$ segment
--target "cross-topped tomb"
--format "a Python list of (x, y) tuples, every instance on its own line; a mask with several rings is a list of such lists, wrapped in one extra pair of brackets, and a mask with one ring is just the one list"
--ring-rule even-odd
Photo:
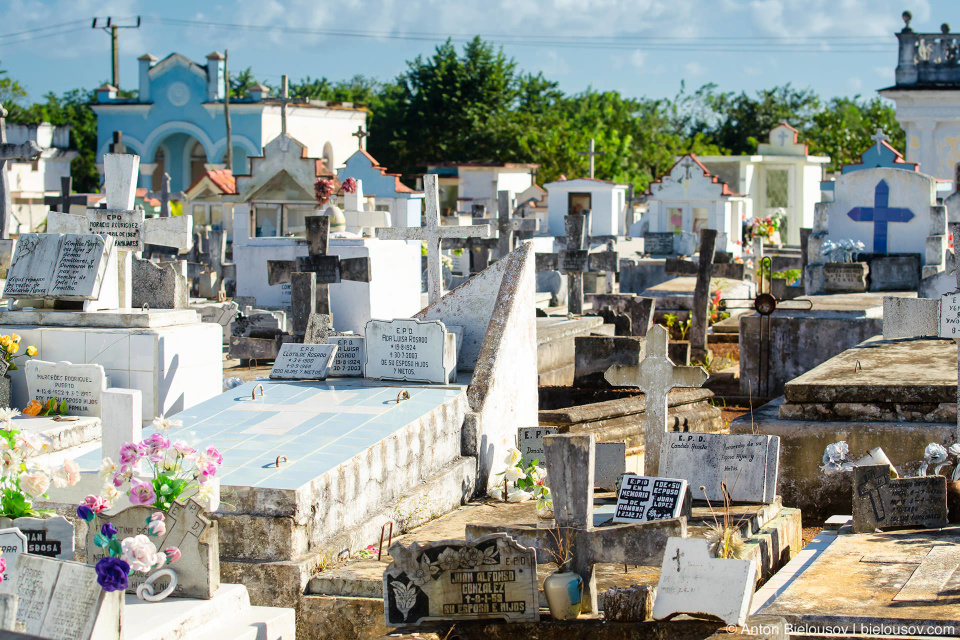
[(420, 227), (394, 228), (376, 228), (376, 236), (380, 239), (405, 240), (418, 240), (427, 244), (428, 300), (430, 305), (439, 301), (443, 293), (441, 249), (441, 241), (446, 238), (490, 238), (490, 229), (489, 225), (441, 226), (440, 216), (438, 178), (437, 174), (426, 174), (424, 178), (425, 201), (424, 226)]
[(852, 208), (847, 214), (850, 219), (857, 222), (873, 222), (873, 253), (887, 254), (888, 224), (894, 222), (907, 223), (916, 216), (909, 208), (889, 207), (889, 196), (890, 190), (886, 180), (880, 180), (874, 190), (874, 207), (864, 207), (860, 206)]
[(161, 182), (161, 187), (160, 191), (151, 191), (147, 192), (146, 197), (154, 199), (159, 199), (161, 204), (160, 211), (160, 217), (167, 218), (171, 216), (170, 208), (169, 204), (171, 199), (178, 200), (186, 200), (186, 195), (182, 192), (170, 192), (170, 177), (168, 173), (164, 173)]
[(87, 206), (87, 195), (71, 195), (72, 191), (72, 176), (61, 177), (61, 190), (59, 195), (55, 196), (46, 196), (44, 199), (44, 204), (51, 207), (53, 211), (69, 213), (71, 206), (75, 204)]
[(599, 152), (595, 150), (595, 139), (591, 137), (588, 151), (578, 152), (578, 155), (587, 155), (589, 158), (589, 178), (594, 180), (595, 174), (595, 156), (601, 155), (605, 155), (605, 152)]
[(8, 238), (7, 223), (11, 208), (10, 192), (5, 165), (8, 160), (33, 160), (40, 156), (42, 150), (35, 142), (31, 141), (17, 145), (7, 143), (5, 123), (7, 112), (0, 102), (0, 237)]
[(639, 365), (615, 365), (606, 371), (604, 377), (611, 385), (638, 387), (645, 393), (644, 462), (644, 476), (658, 476), (661, 448), (667, 428), (668, 402), (667, 397), (670, 389), (678, 387), (700, 387), (707, 379), (707, 372), (701, 367), (676, 366), (668, 358), (668, 335), (666, 329), (659, 325), (654, 325), (648, 333), (646, 340), (646, 355)]

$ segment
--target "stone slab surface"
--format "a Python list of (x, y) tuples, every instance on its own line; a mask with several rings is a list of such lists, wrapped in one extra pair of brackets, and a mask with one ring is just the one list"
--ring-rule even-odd
[(935, 633), (930, 628), (945, 625), (960, 627), (960, 572), (956, 571), (957, 554), (948, 562), (954, 566), (949, 576), (942, 547), (956, 548), (960, 541), (960, 527), (950, 527), (939, 531), (907, 531), (855, 534), (841, 532), (831, 544), (769, 605), (761, 610), (762, 614), (782, 616), (794, 624), (844, 625), (854, 633), (864, 633), (862, 625), (915, 626), (915, 632), (901, 635), (956, 635), (955, 631)]
[(29, 309), (20, 311), (0, 311), (0, 325), (34, 325), (76, 327), (117, 328), (157, 328), (182, 325), (195, 324), (199, 322), (199, 312), (189, 309), (152, 310), (147, 311), (127, 309), (123, 310), (110, 310), (91, 312)]
[(957, 373), (957, 348), (953, 340), (935, 339), (911, 339), (885, 340), (874, 338), (845, 351), (787, 383), (783, 390), (787, 401), (793, 403), (844, 402), (865, 403), (869, 402), (890, 403), (956, 403)]

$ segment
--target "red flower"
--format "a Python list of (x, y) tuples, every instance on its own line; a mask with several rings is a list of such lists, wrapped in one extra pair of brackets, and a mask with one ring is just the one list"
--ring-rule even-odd
[(333, 181), (321, 178), (318, 178), (315, 184), (315, 198), (319, 204), (326, 204), (331, 196), (333, 195)]
[(343, 192), (350, 194), (354, 194), (357, 189), (357, 185), (356, 181), (352, 176), (343, 181), (341, 187)]

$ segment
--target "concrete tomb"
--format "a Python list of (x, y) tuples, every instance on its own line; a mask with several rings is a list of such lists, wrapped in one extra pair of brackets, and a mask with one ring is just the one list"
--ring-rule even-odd
[(917, 477), (892, 478), (889, 465), (856, 466), (853, 471), (853, 532), (858, 533), (868, 533), (879, 529), (924, 527), (931, 528), (941, 528), (947, 525), (947, 478), (937, 475)]
[(271, 379), (301, 380), (324, 380), (330, 374), (332, 361), (338, 349), (337, 345), (325, 344), (321, 345), (286, 343), (281, 346), (280, 352), (276, 359), (269, 375)]
[[(688, 494), (686, 480), (682, 479), (650, 477), (631, 474), (624, 474), (618, 493), (615, 513), (613, 523), (640, 522), (681, 517)], [(688, 510), (691, 505), (685, 504)]]
[(24, 625), (24, 633), (54, 640), (120, 640), (123, 618), (123, 593), (119, 591), (109, 592), (103, 591), (97, 581), (95, 568), (81, 563), (62, 561), (22, 553), (17, 559), (17, 583), (11, 589), (18, 595), (16, 622)]
[(538, 621), (540, 617), (537, 576), (537, 562), (535, 550), (526, 548), (505, 534), (490, 534), (470, 542), (446, 540), (424, 544), (414, 543), (407, 548), (397, 542), (388, 549), (393, 561), (383, 573), (383, 595), (386, 626), (416, 625), (433, 620), (468, 620), (501, 619), (512, 622)]
[(383, 380), (402, 380), (441, 383), (451, 382), (456, 374), (457, 354), (456, 334), (448, 331), (441, 320), (421, 322), (415, 319), (398, 319), (390, 321), (371, 320), (367, 323), (365, 334), (366, 353), (364, 371), (367, 378)]
[[(35, 555), (64, 560), (73, 560), (75, 551), (74, 532), (74, 525), (68, 520), (62, 516), (52, 516), (44, 518), (22, 517), (11, 520), (2, 519), (4, 524), (14, 528), (26, 538), (26, 545), (25, 552)], [(8, 570), (13, 566), (8, 562)]]
[(663, 442), (658, 476), (663, 477), (682, 478), (688, 481), (695, 498), (700, 499), (702, 495), (715, 504), (724, 502), (724, 485), (731, 500), (735, 502), (760, 503), (772, 503), (776, 496), (780, 441), (779, 437), (766, 435), (746, 435), (679, 433), (670, 433)]

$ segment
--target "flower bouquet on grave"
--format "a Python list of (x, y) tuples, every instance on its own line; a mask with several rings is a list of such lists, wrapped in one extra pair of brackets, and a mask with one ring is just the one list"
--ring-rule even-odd
[(493, 489), (491, 495), (509, 502), (522, 502), (535, 498), (538, 502), (538, 511), (549, 509), (552, 513), (552, 499), (549, 488), (546, 484), (547, 476), (545, 469), (538, 466), (539, 460), (534, 460), (526, 466), (522, 465), (522, 453), (516, 448), (510, 448), (504, 461), (507, 466), (505, 470), (497, 475), (504, 475), (504, 482)]
[(820, 252), (829, 262), (842, 263), (853, 263), (859, 254), (864, 251), (865, 247), (864, 243), (850, 239), (844, 239), (836, 242), (830, 241), (825, 241), (822, 246)]
[(52, 398), (41, 400), (35, 399), (31, 399), (23, 411), (23, 415), (28, 416), (39, 416), (66, 415), (68, 411), (68, 406), (66, 400), (59, 400), (56, 396)]
[[(219, 506), (219, 481), (215, 478), (224, 460), (213, 444), (202, 450), (193, 448), (180, 441), (173, 441), (168, 437), (170, 429), (182, 426), (182, 421), (156, 418), (153, 426), (159, 430), (140, 442), (126, 442), (121, 445), (118, 464), (109, 458), (104, 459), (100, 473), (106, 482), (103, 492), (106, 499), (114, 499), (123, 491), (133, 505), (152, 506), (166, 513), (178, 498), (192, 496), (208, 511), (215, 511)], [(149, 470), (147, 481), (136, 477), (137, 472), (144, 464)]]
[(2, 359), (6, 364), (9, 371), (17, 370), (18, 367), (15, 361), (18, 358), (37, 356), (38, 352), (37, 348), (33, 345), (28, 346), (23, 354), (17, 355), (20, 348), (21, 336), (14, 334), (0, 336), (0, 348), (2, 348)]
[(65, 460), (62, 466), (55, 468), (35, 463), (29, 458), (47, 449), (47, 439), (37, 434), (22, 431), (12, 428), (12, 419), (20, 413), (15, 409), (5, 408), (0, 410), (0, 518), (34, 517), (53, 514), (52, 510), (33, 509), (33, 501), (47, 497), (49, 486), (62, 487), (75, 485), (80, 479), (80, 467), (72, 460)]
[(747, 240), (751, 242), (754, 237), (760, 237), (773, 244), (779, 244), (779, 232), (784, 228), (786, 220), (786, 214), (784, 210), (778, 209), (770, 216), (763, 218), (754, 217), (749, 224), (747, 228)]
[[(160, 552), (150, 538), (163, 536), (167, 533), (164, 514), (158, 511), (151, 514), (145, 521), (147, 535), (141, 534), (118, 540), (116, 527), (111, 523), (105, 523), (94, 537), (95, 546), (104, 550), (104, 555), (95, 566), (98, 583), (104, 591), (125, 591), (129, 584), (129, 577), (133, 572), (146, 575), (158, 570), (137, 588), (137, 596), (142, 600), (159, 601), (171, 594), (177, 586), (177, 575), (173, 570), (163, 568), (181, 558), (181, 551), (172, 545)], [(77, 515), (89, 524), (95, 519), (95, 512), (88, 504), (97, 500), (98, 496), (88, 496), (84, 503), (77, 508)], [(154, 593), (153, 582), (164, 577), (170, 580), (168, 586), (158, 594)]]

